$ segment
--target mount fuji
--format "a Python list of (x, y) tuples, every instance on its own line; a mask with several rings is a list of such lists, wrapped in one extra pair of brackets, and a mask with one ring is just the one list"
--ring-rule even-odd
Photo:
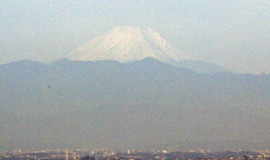
[(164, 39), (160, 34), (156, 33), (153, 29), (136, 27), (126, 26), (119, 26), (102, 35), (95, 38), (79, 46), (72, 51), (68, 54), (67, 58), (71, 60), (88, 61), (113, 60), (118, 61), (123, 63), (141, 60), (146, 58), (151, 57), (165, 63), (170, 64), (176, 66), (180, 68), (188, 68), (198, 72), (226, 72), (227, 70), (221, 66), (216, 65), (208, 62), (197, 61), (187, 53), (177, 49), (171, 44)]

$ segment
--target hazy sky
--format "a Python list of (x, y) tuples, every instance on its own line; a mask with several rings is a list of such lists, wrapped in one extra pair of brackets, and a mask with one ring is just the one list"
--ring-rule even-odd
[(50, 61), (63, 57), (75, 47), (85, 42), (102, 33), (106, 32), (110, 29), (120, 25), (139, 26), (152, 28), (170, 42), (178, 48), (187, 52), (199, 60), (211, 62), (221, 65), (229, 69), (242, 73), (248, 72), (251, 73), (270, 73), (270, 0), (173, 0), (87, 0), (70, 1), (66, 0), (0, 0), (0, 64), (16, 60), (29, 59), (43, 61)]

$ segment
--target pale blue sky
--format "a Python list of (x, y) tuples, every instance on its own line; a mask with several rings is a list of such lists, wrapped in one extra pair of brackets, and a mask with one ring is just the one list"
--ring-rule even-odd
[(270, 0), (239, 0), (235, 1), (229, 0), (184, 0), (180, 1), (166, 0), (89, 0), (72, 1), (64, 0), (0, 0), (0, 64), (23, 59), (29, 59), (43, 61), (51, 61), (62, 57), (75, 47), (117, 26), (122, 25), (139, 26), (152, 28), (179, 49), (183, 50), (199, 60), (211, 62), (221, 65), (229, 69), (242, 73), (259, 73), (263, 72), (270, 73)]

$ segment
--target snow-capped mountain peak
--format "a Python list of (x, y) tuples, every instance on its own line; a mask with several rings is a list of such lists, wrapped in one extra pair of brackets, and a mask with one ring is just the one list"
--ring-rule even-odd
[(186, 56), (187, 54), (182, 53), (176, 49), (170, 44), (160, 35), (151, 29), (147, 28), (134, 27), (128, 26), (121, 26), (113, 29), (107, 33), (95, 38), (88, 42), (78, 47), (74, 50), (68, 55), (68, 59), (75, 60), (89, 60), (93, 61), (100, 60), (114, 60), (122, 62), (126, 62), (144, 59), (144, 58), (151, 57), (159, 60), (165, 62), (178, 61), (187, 59), (191, 58)]

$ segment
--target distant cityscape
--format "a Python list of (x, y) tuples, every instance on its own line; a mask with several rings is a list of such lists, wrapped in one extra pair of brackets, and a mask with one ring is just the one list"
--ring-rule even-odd
[(230, 150), (219, 152), (212, 152), (209, 150), (197, 149), (199, 150), (179, 151), (174, 151), (160, 150), (145, 152), (141, 152), (133, 150), (119, 151), (100, 149), (89, 150), (85, 149), (67, 150), (64, 149), (52, 150), (32, 151), (22, 152), (22, 148), (18, 150), (1, 152), (0, 155), (0, 160), (189, 160), (193, 159), (198, 160), (270, 160), (270, 150), (246, 151), (228, 151)]

